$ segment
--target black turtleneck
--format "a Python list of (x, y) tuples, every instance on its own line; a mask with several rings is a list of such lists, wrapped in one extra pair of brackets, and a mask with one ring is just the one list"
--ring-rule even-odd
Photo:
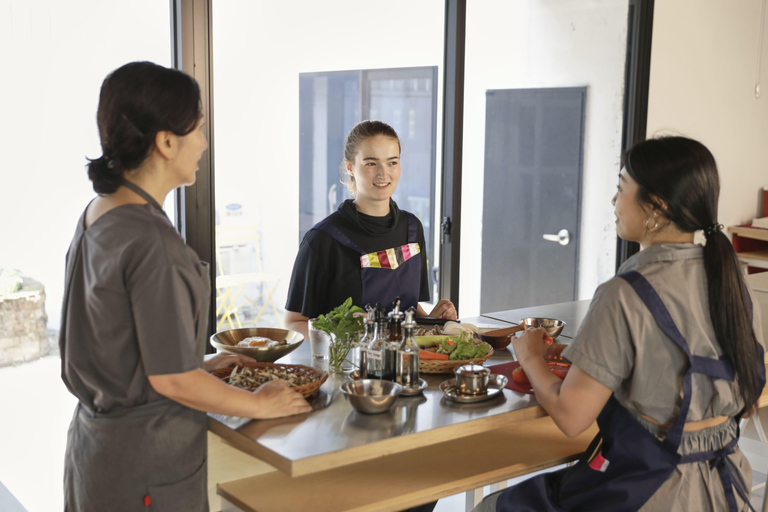
[[(295, 262), (287, 297), (286, 310), (300, 313), (310, 319), (327, 313), (351, 297), (356, 305), (362, 306), (362, 284), (359, 254), (343, 246), (325, 232), (312, 228), (305, 236), (301, 243)], [(394, 248), (408, 243), (408, 217), (399, 209), (394, 201), (390, 200), (390, 213), (383, 217), (375, 217), (358, 212), (352, 200), (345, 200), (327, 220), (367, 253)], [(419, 301), (428, 301), (430, 297), (427, 256), (422, 224), (418, 223), (417, 239), (422, 251), (421, 279)]]

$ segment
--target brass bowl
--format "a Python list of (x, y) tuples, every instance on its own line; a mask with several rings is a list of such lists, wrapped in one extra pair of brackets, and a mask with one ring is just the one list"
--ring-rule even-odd
[(529, 317), (520, 320), (520, 323), (525, 325), (528, 328), (540, 327), (545, 329), (547, 333), (554, 341), (561, 333), (566, 324), (564, 321), (556, 319), (546, 318)]
[[(300, 346), (304, 340), (303, 334), (295, 331), (285, 329), (261, 327), (252, 327), (219, 331), (210, 337), (210, 342), (217, 350), (235, 353), (251, 357), (260, 362), (273, 362), (290, 353)], [(268, 347), (238, 347), (237, 344), (244, 339), (253, 336), (265, 337), (279, 342), (279, 345)]]

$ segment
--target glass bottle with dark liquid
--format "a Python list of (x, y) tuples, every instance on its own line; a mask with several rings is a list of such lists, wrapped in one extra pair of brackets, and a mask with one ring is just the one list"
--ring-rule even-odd
[(397, 353), (402, 341), (402, 324), (404, 315), (400, 310), (400, 300), (398, 297), (393, 304), (393, 309), (389, 312), (387, 321), (388, 331), (387, 343), (384, 349), (385, 369), (385, 373), (389, 378), (385, 376), (384, 379), (394, 381), (396, 377)]

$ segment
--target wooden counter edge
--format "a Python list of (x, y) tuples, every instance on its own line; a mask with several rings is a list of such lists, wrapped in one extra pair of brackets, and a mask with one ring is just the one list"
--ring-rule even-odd
[(576, 438), (568, 438), (557, 428), (549, 416), (522, 423), (517, 422), (498, 429), (382, 457), (294, 478), (280, 472), (274, 472), (217, 485), (218, 494), (245, 511), (279, 512), (311, 509), (318, 512), (346, 511), (351, 512), (396, 511), (574, 460), (585, 450), (597, 431), (595, 425)]

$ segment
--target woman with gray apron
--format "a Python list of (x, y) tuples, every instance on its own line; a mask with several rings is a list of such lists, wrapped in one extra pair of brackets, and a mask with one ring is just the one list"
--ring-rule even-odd
[[(560, 471), (539, 475), (484, 499), (476, 511), (665, 511), (748, 511), (752, 470), (737, 445), (739, 434), (738, 421), (746, 414), (753, 413), (765, 382), (762, 333), (757, 307), (753, 313), (751, 294), (745, 285), (733, 248), (716, 220), (719, 179), (713, 156), (701, 143), (682, 137), (666, 137), (641, 142), (626, 153), (614, 204), (619, 237), (640, 243), (642, 250), (623, 263), (617, 276), (599, 287), (577, 336), (562, 354), (574, 364), (562, 383), (548, 371), (543, 356), (546, 351), (541, 330), (530, 330), (512, 343), (541, 404), (565, 434), (576, 436), (597, 420), (599, 433), (578, 464)], [(701, 231), (706, 245), (693, 244), (695, 231)]]
[(346, 137), (342, 170), (344, 181), (354, 198), (344, 201), (335, 212), (309, 230), (302, 241), (295, 261), (287, 298), (285, 321), (287, 327), (307, 334), (309, 319), (327, 313), (351, 297), (357, 306), (380, 303), (387, 306), (400, 296), (402, 310), (412, 307), (417, 308), (417, 317), (456, 318), (456, 309), (450, 301), (440, 300), (428, 315), (418, 303), (430, 299), (430, 290), (423, 227), (414, 214), (400, 210), (392, 198), (400, 177), (400, 143), (394, 128), (380, 121), (363, 121), (354, 127)]
[(173, 188), (194, 183), (198, 162), (207, 145), (201, 129), (200, 94), (196, 81), (183, 73), (146, 62), (126, 64), (109, 75), (102, 86), (97, 117), (104, 156), (90, 162), (88, 172), (97, 194), (81, 217), (67, 255), (65, 288), (59, 344), (62, 358), (62, 379), (79, 401), (68, 432), (64, 483), (65, 511), (208, 511), (206, 477), (207, 435), (205, 410), (254, 418), (276, 417), (310, 411), (307, 402), (283, 383), (260, 388), (256, 394), (229, 386), (205, 372), (250, 358), (221, 354), (204, 361), (210, 294), (209, 269), (184, 242), (159, 206)]

